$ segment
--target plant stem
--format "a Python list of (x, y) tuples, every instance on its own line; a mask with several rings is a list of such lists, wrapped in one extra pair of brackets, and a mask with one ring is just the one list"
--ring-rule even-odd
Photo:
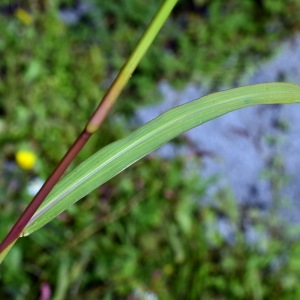
[(0, 245), (0, 253), (17, 240), (22, 233), (24, 228), (57, 182), (93, 133), (101, 126), (109, 111), (145, 53), (153, 41), (158, 32), (166, 20), (178, 0), (165, 0), (150, 23), (134, 50), (127, 60), (114, 81), (97, 108), (87, 123), (85, 128), (65, 155), (61, 161), (46, 181), (42, 187), (16, 222), (3, 241)]
[(154, 17), (141, 38), (138, 43), (136, 47), (125, 63), (118, 75), (114, 81), (96, 110), (90, 119), (86, 127), (87, 132), (93, 133), (99, 128), (111, 107), (122, 90), (138, 64), (153, 41), (158, 32), (165, 22), (170, 13), (172, 9), (175, 5), (178, 0), (166, 0), (162, 5), (157, 13)]

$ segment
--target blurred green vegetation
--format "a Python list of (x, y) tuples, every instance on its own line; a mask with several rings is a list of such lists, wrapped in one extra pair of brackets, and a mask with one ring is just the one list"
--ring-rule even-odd
[[(37, 298), (42, 286), (47, 283), (51, 288), (53, 299), (123, 299), (131, 295), (133, 299), (146, 299), (146, 292), (158, 295), (158, 299), (226, 299), (293, 299), (294, 295), (300, 295), (298, 284), (300, 273), (299, 242), (294, 241), (276, 220), (262, 215), (255, 208), (244, 211), (237, 208), (229, 191), (220, 191), (215, 197), (213, 206), (199, 206), (199, 200), (203, 200), (207, 195), (207, 188), (212, 182), (199, 178), (199, 174), (193, 174), (185, 167), (187, 158), (178, 158), (173, 161), (163, 162), (154, 156), (150, 156), (98, 189), (96, 198), (88, 197), (41, 230), (25, 239), (18, 241), (4, 262), (1, 277), (1, 298), (26, 299)], [(263, 236), (249, 245), (242, 230), (244, 222), (250, 218), (255, 221), (257, 233), (267, 233), (267, 237)], [(237, 231), (232, 237), (224, 238), (217, 226), (219, 217), (226, 217)], [(195, 158), (190, 158), (189, 163), (196, 164)], [(144, 295), (136, 298), (133, 295)]]
[[(41, 290), (49, 284), (53, 299), (136, 299), (145, 299), (153, 293), (160, 299), (215, 299), (298, 299), (300, 292), (297, 284), (300, 278), (299, 242), (293, 240), (278, 219), (260, 215), (255, 209), (247, 212), (254, 219), (257, 230), (268, 233), (267, 242), (261, 240), (249, 247), (242, 230), (237, 230), (233, 241), (225, 240), (215, 225), (224, 216), (237, 229), (242, 229), (246, 213), (236, 206), (230, 192), (222, 191), (210, 197), (215, 206), (198, 206), (208, 196), (207, 191), (214, 180), (204, 180), (187, 169), (188, 158), (179, 158), (169, 162), (151, 155), (101, 187), (44, 228), (31, 236), (18, 242), (1, 267), (0, 280), (0, 299), (38, 299)], [(80, 132), (106, 89), (157, 9), (160, 1), (152, 1), (146, 5), (141, 0), (115, 1), (84, 1), (91, 6), (74, 24), (63, 23), (60, 12), (66, 9), (78, 10), (80, 2), (66, 1), (36, 1), (2, 2), (0, 8), (0, 144), (1, 148), (0, 159), (1, 172), (0, 183), (1, 239), (31, 199), (26, 190), (30, 179), (37, 176), (45, 179)], [(246, 1), (197, 0), (180, 2), (139, 67), (105, 124), (79, 155), (76, 164), (105, 145), (125, 135), (136, 126), (133, 112), (139, 106), (158, 100), (157, 83), (164, 79), (178, 86), (191, 81), (211, 86), (226, 84), (234, 85), (236, 79), (244, 72), (256, 66), (274, 52), (279, 42), (300, 29), (300, 1)], [(31, 171), (21, 170), (14, 161), (16, 151), (24, 148), (34, 151), (38, 157), (38, 165)]]

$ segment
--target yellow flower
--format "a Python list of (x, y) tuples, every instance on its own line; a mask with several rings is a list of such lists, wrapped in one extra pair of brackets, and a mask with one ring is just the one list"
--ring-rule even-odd
[(24, 10), (22, 9), (17, 9), (15, 13), (16, 17), (26, 25), (28, 25), (32, 23), (32, 19), (31, 15)]
[(21, 150), (16, 153), (16, 161), (18, 165), (22, 168), (27, 170), (32, 169), (35, 164), (36, 160), (37, 159), (35, 154), (33, 152), (25, 150)]

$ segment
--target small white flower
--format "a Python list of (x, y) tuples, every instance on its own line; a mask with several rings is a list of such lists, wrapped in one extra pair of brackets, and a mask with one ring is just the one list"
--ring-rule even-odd
[(141, 300), (156, 300), (158, 299), (157, 295), (151, 292), (142, 290), (143, 289), (136, 289), (134, 292), (134, 297), (135, 295), (136, 299)]
[(35, 177), (37, 178), (32, 179), (27, 186), (27, 191), (30, 196), (35, 196), (40, 189), (44, 183), (44, 180), (40, 179), (42, 178)]

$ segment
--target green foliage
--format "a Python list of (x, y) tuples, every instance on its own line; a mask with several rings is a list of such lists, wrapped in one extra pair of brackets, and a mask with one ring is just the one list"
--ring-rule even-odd
[[(27, 143), (38, 152), (39, 157), (43, 157), (44, 170), (49, 171), (47, 167), (55, 165), (82, 129), (89, 115), (101, 97), (102, 93), (98, 86), (99, 80), (103, 79), (103, 67), (101, 51), (97, 45), (91, 45), (83, 49), (83, 45), (78, 44), (68, 36), (66, 28), (58, 19), (56, 14), (49, 12), (48, 14), (37, 16), (34, 24), (25, 26), (18, 20), (9, 21), (1, 17), (1, 28), (5, 28), (2, 33), (5, 37), (1, 50), (1, 61), (2, 79), (0, 83), (1, 108), (5, 122), (2, 122), (0, 143), (4, 146), (4, 150), (12, 143)], [(106, 133), (105, 143), (113, 138), (113, 132), (110, 139)]]
[[(131, 295), (141, 299), (145, 292), (153, 292), (161, 299), (184, 299), (189, 292), (189, 299), (297, 299), (300, 295), (298, 284), (300, 277), (299, 242), (289, 237), (281, 224), (270, 224), (263, 218), (256, 219), (256, 226), (269, 232), (267, 247), (262, 249), (259, 244), (251, 247), (245, 243), (243, 233), (239, 232), (234, 243), (228, 243), (213, 226), (220, 216), (225, 215), (238, 229), (243, 220), (242, 211), (232, 204), (232, 196), (226, 192), (211, 196), (217, 207), (198, 207), (211, 183), (185, 170), (186, 160), (164, 161), (151, 156), (147, 159), (109, 182), (45, 227), (28, 238), (22, 239), (14, 246), (1, 267), (0, 278), (0, 299), (25, 299), (38, 298), (41, 290), (49, 285), (54, 299), (122, 299)], [(94, 6), (80, 22), (71, 26), (65, 25), (58, 17), (58, 7), (71, 1), (34, 1), (25, 4), (34, 21), (27, 25), (14, 14), (0, 16), (0, 144), (1, 148), (0, 205), (1, 216), (0, 237), (4, 237), (8, 229), (26, 205), (30, 198), (26, 191), (29, 178), (36, 175), (46, 177), (84, 126), (87, 118), (101, 98), (104, 90), (136, 43), (139, 34), (145, 27), (145, 21), (149, 20), (161, 1), (152, 1), (145, 6), (142, 0), (114, 1), (90, 1)], [(125, 135), (137, 104), (149, 103), (156, 93), (156, 83), (162, 78), (179, 85), (190, 80), (211, 84), (221, 84), (234, 81), (245, 69), (252, 67), (273, 50), (279, 40), (299, 30), (299, 0), (275, 1), (248, 1), (195, 0), (181, 2), (159, 36), (149, 53), (143, 60), (122, 97), (131, 101), (121, 101), (117, 106), (118, 114), (112, 115), (102, 128), (101, 134), (91, 140), (80, 156), (77, 163), (108, 143)], [(39, 163), (33, 171), (21, 171), (14, 162), (14, 152), (24, 146), (34, 150), (39, 157)], [(1, 5), (8, 4), (12, 1), (3, 1)]]
[[(204, 84), (216, 85), (231, 84), (237, 80), (241, 73), (258, 65), (260, 61), (272, 53), (277, 41), (298, 30), (299, 16), (294, 10), (300, 8), (300, 1), (263, 1), (224, 1), (220, 0), (208, 1), (182, 1), (175, 8), (173, 16), (162, 31), (167, 35), (160, 35), (159, 40), (167, 46), (168, 52), (156, 55), (156, 62), (160, 56), (161, 62), (157, 64), (161, 74), (166, 74), (168, 81), (181, 83), (188, 79)], [(153, 46), (153, 53), (159, 50)]]
[[(161, 1), (153, 1), (146, 6), (139, 0), (109, 2), (91, 1), (92, 7), (78, 24), (67, 26), (58, 17), (59, 5), (70, 6), (69, 1), (58, 1), (44, 3), (40, 9), (37, 3), (26, 4), (32, 19), (32, 23), (26, 24), (15, 14), (1, 17), (0, 68), (0, 96), (2, 100), (0, 106), (0, 142), (6, 152), (7, 144), (24, 142), (29, 143), (43, 159), (42, 173), (46, 176), (82, 129), (88, 117), (95, 107), (111, 79), (134, 47), (139, 36)], [(300, 1), (275, 2), (271, 1), (258, 2), (254, 1), (215, 1), (181, 1), (148, 53), (141, 63), (117, 106), (118, 111), (130, 117), (137, 104), (148, 103), (157, 97), (156, 84), (161, 78), (180, 84), (192, 80), (204, 83), (219, 83), (232, 82), (244, 70), (272, 51), (276, 42), (298, 28)], [(101, 136), (83, 152), (81, 158), (86, 157), (102, 146), (120, 137), (124, 133), (115, 130), (112, 120), (106, 122)]]
[[(0, 297), (4, 298), (27, 299), (37, 295), (43, 284), (49, 284), (53, 295), (61, 295), (59, 299), (116, 299), (136, 295), (143, 295), (147, 292), (156, 294), (159, 299), (182, 299), (188, 294), (190, 299), (270, 299), (274, 298), (289, 299), (294, 295), (300, 294), (298, 286), (300, 267), (298, 255), (299, 242), (294, 241), (284, 232), (280, 223), (269, 224), (267, 218), (254, 209), (245, 212), (237, 207), (231, 194), (226, 191), (215, 195), (212, 206), (199, 205), (207, 196), (207, 188), (212, 182), (199, 178), (199, 175), (185, 168), (187, 158), (179, 158), (173, 161), (163, 161), (153, 156), (146, 159), (99, 188), (96, 193), (96, 197), (85, 199), (45, 227), (28, 238), (20, 240), (13, 248), (2, 266)], [(216, 226), (220, 216), (227, 218), (234, 228), (240, 229), (246, 218), (255, 217), (257, 232), (269, 232), (265, 245), (261, 239), (250, 245), (246, 242), (242, 231), (237, 231), (233, 239), (225, 239)], [(198, 164), (195, 158), (190, 158), (190, 165)]]

